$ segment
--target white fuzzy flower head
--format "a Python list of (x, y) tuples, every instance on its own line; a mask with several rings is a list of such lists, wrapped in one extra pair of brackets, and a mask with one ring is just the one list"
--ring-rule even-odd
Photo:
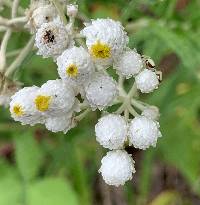
[(105, 116), (99, 119), (99, 120), (95, 127), (96, 139), (103, 147), (111, 149), (119, 149), (123, 148), (125, 142), (127, 138), (127, 125), (125, 120), (122, 116), (113, 114), (109, 114)]
[(143, 93), (149, 93), (158, 88), (159, 82), (158, 77), (155, 72), (152, 71), (147, 69), (144, 69), (143, 71), (136, 76), (135, 80), (137, 88)]
[(132, 50), (127, 50), (129, 51), (125, 51), (121, 56), (119, 56), (114, 63), (114, 68), (116, 69), (119, 74), (121, 74), (127, 78), (131, 78), (129, 77), (134, 76), (140, 72), (143, 67), (143, 63), (141, 57), (136, 51)]
[(118, 90), (116, 82), (114, 81), (112, 77), (100, 73), (96, 73), (92, 79), (90, 81), (85, 88), (86, 98), (91, 107), (95, 109), (96, 108), (100, 109), (101, 110), (108, 106), (112, 104), (113, 101), (118, 94)]
[(35, 40), (35, 44), (38, 49), (37, 55), (41, 55), (45, 58), (48, 57), (52, 57), (55, 59), (67, 48), (73, 44), (73, 42), (70, 38), (70, 37), (69, 33), (65, 27), (58, 18), (53, 21), (48, 23), (43, 23), (41, 27), (38, 30), (36, 34)]
[(77, 16), (78, 10), (78, 5), (73, 4), (69, 4), (68, 6), (67, 4), (67, 14), (70, 18), (71, 17), (75, 18)]
[(11, 116), (15, 119), (13, 120), (18, 121), (22, 123), (23, 124), (28, 124), (33, 125), (37, 123), (41, 123), (43, 122), (43, 118), (42, 117), (37, 111), (34, 105), (34, 97), (38, 90), (38, 87), (34, 86), (30, 87), (26, 87), (22, 89), (17, 92), (11, 97), (10, 108)]
[(50, 80), (41, 86), (36, 95), (34, 100), (35, 108), (43, 115), (48, 117), (51, 116), (55, 116), (62, 115), (66, 113), (70, 112), (75, 103), (75, 95), (73, 89), (69, 86), (65, 84), (62, 80), (56, 79), (58, 80)]
[(144, 150), (150, 147), (151, 146), (155, 147), (157, 142), (157, 139), (162, 136), (159, 130), (159, 123), (144, 116), (138, 116), (140, 117), (136, 117), (131, 121), (129, 129), (129, 142), (136, 148), (142, 149)]
[(70, 130), (72, 127), (72, 112), (65, 114), (61, 116), (51, 117), (47, 118), (45, 121), (45, 125), (48, 130), (54, 132), (59, 132), (61, 131), (65, 133), (66, 134), (68, 130)]
[(103, 178), (107, 184), (117, 186), (126, 184), (125, 183), (125, 182), (132, 179), (132, 174), (135, 173), (134, 162), (130, 155), (125, 151), (123, 150), (114, 150), (116, 151), (112, 151), (108, 152), (106, 156), (105, 155), (101, 161), (102, 164), (99, 170), (99, 172), (101, 172)]
[(158, 120), (160, 116), (160, 115), (158, 107), (154, 106), (149, 106), (145, 108), (141, 114), (142, 115), (150, 119), (154, 120)]
[(55, 19), (57, 15), (55, 7), (53, 5), (47, 4), (49, 5), (43, 5), (39, 7), (34, 10), (33, 11), (30, 15), (29, 17), (29, 21), (27, 26), (30, 28), (32, 28), (36, 29), (40, 28), (43, 23), (47, 23), (53, 21), (54, 17)]
[(65, 50), (62, 54), (62, 55), (57, 58), (58, 72), (60, 76), (62, 79), (66, 79), (74, 81), (79, 84), (83, 84), (87, 82), (91, 76), (94, 71), (94, 66), (89, 54), (87, 52), (83, 47), (72, 47), (72, 48)]
[(80, 33), (86, 37), (86, 43), (90, 53), (96, 62), (102, 65), (108, 66), (112, 64), (114, 58), (115, 59), (116, 58), (122, 53), (126, 46), (128, 42), (128, 38), (126, 32), (125, 32), (123, 27), (120, 22), (115, 21), (111, 19), (99, 19), (95, 20), (92, 20), (91, 24), (86, 25), (86, 27)]

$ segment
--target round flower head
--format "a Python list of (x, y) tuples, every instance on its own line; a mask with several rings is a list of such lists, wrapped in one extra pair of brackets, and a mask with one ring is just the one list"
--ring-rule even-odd
[(118, 93), (118, 91), (116, 83), (113, 79), (113, 78), (101, 73), (96, 73), (90, 81), (85, 88), (86, 98), (92, 108), (97, 108), (101, 110), (106, 107), (109, 106), (117, 95)]
[(129, 51), (125, 51), (119, 58), (118, 57), (114, 63), (114, 67), (117, 71), (120, 75), (121, 74), (127, 78), (131, 78), (129, 77), (134, 76), (140, 72), (143, 67), (143, 63), (141, 57), (138, 53), (133, 50), (127, 50)]
[(51, 21), (53, 21), (54, 17), (55, 19), (57, 15), (55, 7), (52, 5), (48, 4), (46, 5), (42, 5), (38, 7), (31, 12), (29, 14), (29, 20), (27, 24), (27, 28), (28, 27), (33, 30), (34, 29), (38, 29), (43, 23), (47, 23)]
[(122, 116), (113, 114), (109, 114), (99, 119), (99, 120), (95, 127), (96, 139), (103, 147), (111, 149), (119, 149), (123, 148), (124, 142), (126, 141), (127, 137), (127, 125), (125, 120)]
[(101, 172), (103, 178), (107, 184), (117, 186), (126, 184), (125, 183), (125, 182), (132, 179), (132, 174), (135, 173), (134, 162), (130, 155), (125, 151), (121, 150), (114, 150), (116, 151), (112, 151), (108, 152), (106, 156), (105, 155), (101, 161), (102, 164), (99, 170), (99, 172)]
[(83, 47), (72, 47), (72, 48), (65, 50), (62, 54), (62, 55), (57, 58), (58, 72), (61, 78), (64, 79), (69, 79), (79, 84), (83, 84), (83, 83), (87, 82), (91, 75), (94, 71), (94, 66), (91, 59), (89, 54), (87, 53)]
[(55, 59), (67, 48), (73, 43), (71, 40), (68, 32), (64, 25), (63, 25), (59, 19), (55, 19), (54, 21), (47, 23), (43, 23), (41, 27), (38, 30), (36, 34), (35, 43), (35, 44), (38, 49), (37, 55), (41, 55), (44, 57), (52, 57)]
[(158, 107), (154, 106), (150, 106), (146, 107), (143, 111), (141, 115), (142, 115), (150, 119), (154, 120), (158, 120), (160, 116), (159, 110)]
[(147, 69), (144, 69), (143, 71), (136, 76), (135, 80), (137, 88), (143, 93), (149, 93), (153, 91), (153, 90), (158, 88), (159, 82), (158, 77), (155, 72), (152, 71)]
[(151, 146), (155, 147), (157, 142), (158, 137), (161, 137), (161, 134), (159, 130), (159, 123), (144, 116), (138, 116), (140, 117), (136, 117), (131, 121), (129, 129), (129, 142), (136, 148), (142, 149), (144, 150), (150, 147)]
[(85, 28), (80, 33), (86, 37), (86, 43), (88, 48), (91, 55), (97, 63), (108, 66), (112, 64), (113, 59), (117, 58), (122, 52), (125, 48), (128, 42), (128, 38), (126, 33), (120, 22), (115, 21), (111, 19), (98, 19), (96, 20), (92, 20), (91, 24), (87, 24)]
[(64, 113), (68, 113), (72, 108), (75, 103), (75, 97), (73, 89), (65, 84), (64, 84), (62, 80), (50, 80), (45, 83), (41, 87), (38, 91), (36, 96), (35, 97), (34, 101), (35, 107), (40, 113), (46, 116), (54, 116), (63, 115)]
[(71, 112), (69, 113), (68, 113), (62, 116), (54, 117), (50, 117), (45, 120), (45, 125), (47, 129), (53, 132), (59, 132), (61, 131), (65, 133), (66, 134), (68, 130), (70, 130), (72, 127), (72, 112)]
[(39, 115), (39, 114), (35, 108), (34, 103), (34, 98), (37, 91), (38, 91), (38, 87), (34, 86), (30, 87), (26, 87), (22, 89), (17, 92), (11, 97), (10, 108), (11, 115), (14, 119), (15, 121), (19, 121), (23, 124), (28, 124), (33, 125), (37, 123), (42, 123), (43, 121), (43, 119), (41, 115)]
[(78, 10), (78, 5), (74, 4), (71, 4), (67, 5), (67, 14), (70, 18), (71, 17), (75, 18), (77, 16)]

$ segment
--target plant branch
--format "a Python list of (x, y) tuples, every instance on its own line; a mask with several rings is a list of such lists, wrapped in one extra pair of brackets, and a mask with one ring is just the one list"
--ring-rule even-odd
[(35, 36), (32, 36), (28, 43), (27, 44), (21, 51), (17, 57), (8, 68), (5, 74), (8, 78), (8, 76), (12, 75), (16, 68), (21, 65), (21, 64), (25, 58), (29, 53), (32, 49), (34, 44)]
[(58, 1), (59, 0), (50, 0), (54, 5), (55, 6), (60, 17), (65, 25), (67, 24), (67, 20), (65, 15), (64, 12), (63, 8), (62, 7)]

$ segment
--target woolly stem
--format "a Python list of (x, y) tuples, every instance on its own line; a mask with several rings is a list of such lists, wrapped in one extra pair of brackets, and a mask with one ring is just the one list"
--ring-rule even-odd
[(21, 65), (21, 64), (26, 57), (32, 49), (34, 44), (35, 36), (32, 36), (28, 43), (27, 44), (21, 51), (19, 55), (17, 57), (8, 68), (5, 74), (6, 77), (7, 75), (7, 77), (13, 74), (13, 73), (18, 66)]
[(8, 19), (0, 17), (0, 25), (2, 26), (11, 27), (15, 25), (15, 24), (24, 23), (28, 20), (27, 19), (26, 17), (19, 17), (11, 19)]
[(87, 109), (77, 116), (75, 117), (75, 121), (80, 121), (84, 118), (85, 118), (87, 114), (91, 111), (89, 107), (88, 109)]
[(0, 63), (1, 61), (0, 66), (0, 72), (4, 73), (3, 72), (5, 71), (6, 65), (6, 51), (8, 43), (9, 40), (12, 32), (11, 33), (11, 29), (8, 29), (4, 35), (1, 43), (0, 54)]
[(55, 6), (60, 17), (65, 25), (67, 24), (67, 20), (65, 15), (64, 12), (63, 8), (62, 7), (58, 1), (59, 0), (50, 0), (54, 5)]

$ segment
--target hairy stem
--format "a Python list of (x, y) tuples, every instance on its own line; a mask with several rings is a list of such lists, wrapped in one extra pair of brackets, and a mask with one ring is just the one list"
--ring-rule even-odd
[(32, 36), (28, 43), (27, 44), (21, 51), (19, 55), (17, 57), (8, 68), (5, 74), (7, 77), (13, 74), (13, 73), (18, 66), (20, 66), (23, 61), (32, 49), (34, 44), (35, 36)]
[(67, 24), (67, 20), (65, 15), (64, 12), (63, 8), (62, 7), (58, 1), (59, 0), (50, 0), (54, 5), (55, 6), (60, 17), (65, 25)]

